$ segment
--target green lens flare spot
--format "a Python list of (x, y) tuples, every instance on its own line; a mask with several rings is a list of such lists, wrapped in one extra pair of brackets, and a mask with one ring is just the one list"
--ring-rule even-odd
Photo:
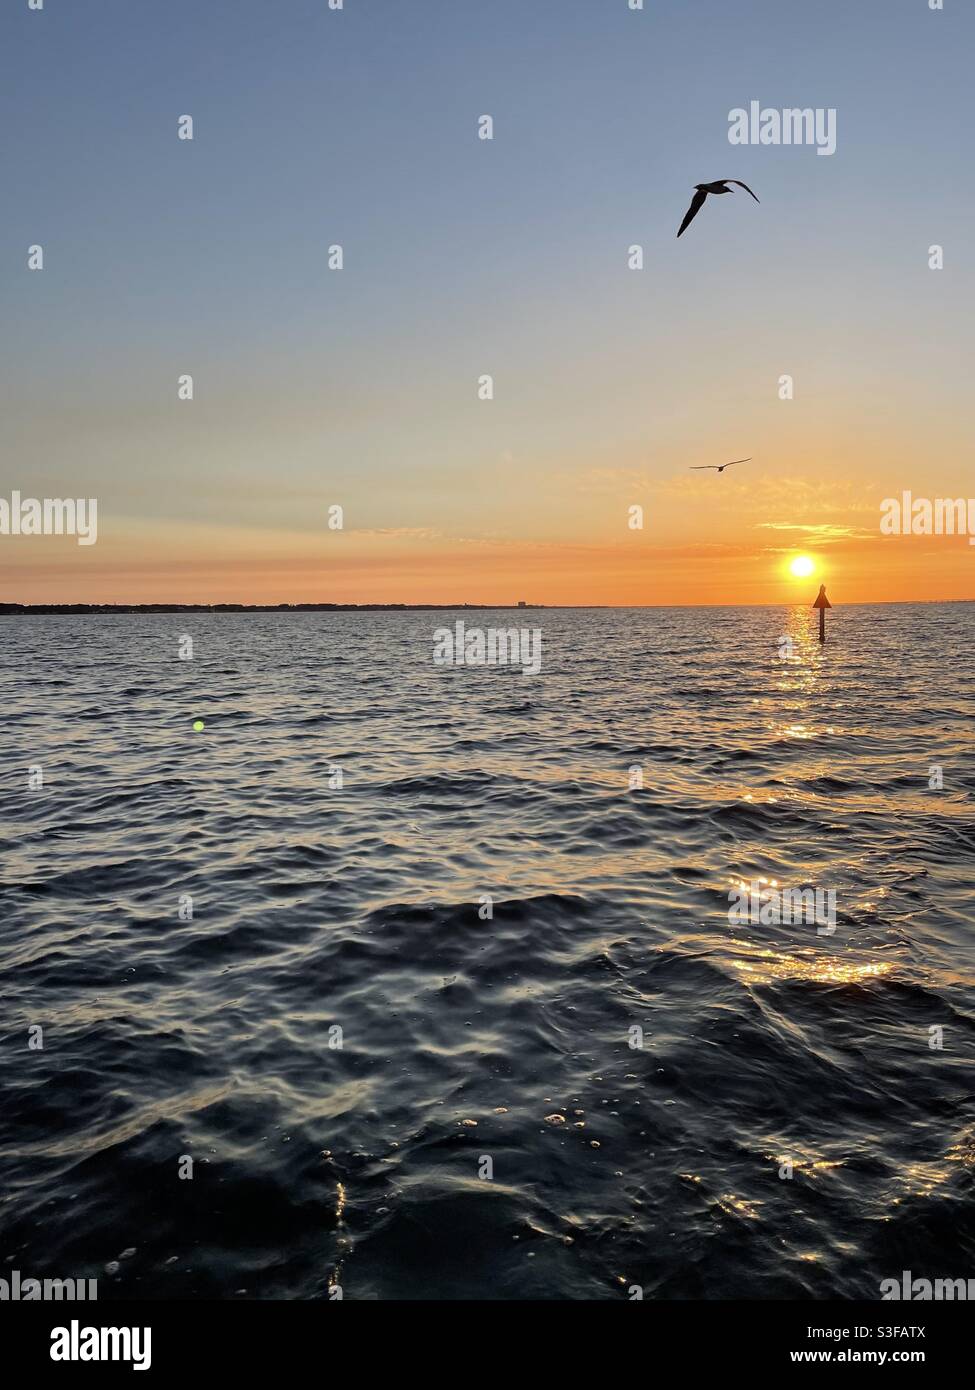
[(205, 724), (203, 720), (199, 720), (194, 721), (193, 726), (194, 731), (198, 732), (202, 732), (205, 728)]

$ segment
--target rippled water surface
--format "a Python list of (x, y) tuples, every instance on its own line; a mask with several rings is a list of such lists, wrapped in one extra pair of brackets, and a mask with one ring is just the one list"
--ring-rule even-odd
[[(337, 1281), (348, 1298), (625, 1298), (635, 1284), (649, 1297), (868, 1297), (890, 1276), (975, 1277), (975, 1020), (972, 604), (835, 608), (822, 650), (808, 609), (703, 609), (112, 616), (0, 618), (2, 755), (0, 1260), (27, 1275), (99, 1277), (99, 1297), (324, 1297)], [(434, 666), (432, 631), (462, 615), (469, 625), (542, 627), (543, 671)], [(757, 878), (836, 890), (837, 925), (729, 925), (729, 889)], [(177, 659), (181, 634), (193, 635), (195, 659)], [(43, 1050), (28, 1048), (30, 1026), (43, 1027)], [(793, 660), (779, 660), (781, 636), (793, 637)]]

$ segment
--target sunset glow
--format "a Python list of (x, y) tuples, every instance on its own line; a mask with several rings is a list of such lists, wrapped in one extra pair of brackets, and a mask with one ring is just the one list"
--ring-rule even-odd
[[(153, 29), (150, 93), (112, 51), (112, 23), (62, 6), (49, 86), (61, 105), (9, 149), (7, 196), (26, 211), (4, 265), (6, 403), (2, 416), (5, 496), (98, 498), (98, 544), (80, 547), (70, 535), (0, 535), (5, 600), (16, 603), (517, 603), (623, 606), (806, 603), (802, 579), (827, 579), (835, 603), (975, 598), (975, 555), (966, 537), (880, 531), (885, 498), (966, 498), (971, 489), (967, 424), (954, 405), (968, 394), (967, 320), (945, 309), (971, 299), (971, 258), (958, 257), (943, 274), (928, 267), (928, 244), (966, 222), (972, 188), (954, 176), (968, 154), (963, 130), (943, 120), (924, 147), (925, 211), (905, 220), (901, 180), (877, 179), (872, 145), (841, 137), (834, 156), (729, 142), (726, 112), (744, 101), (715, 53), (706, 62), (723, 100), (698, 110), (687, 141), (657, 140), (652, 177), (635, 179), (662, 113), (686, 102), (685, 64), (702, 62), (694, 7), (669, 7), (673, 62), (662, 61), (639, 14), (621, 4), (615, 29), (594, 5), (559, 7), (563, 70), (539, 85), (532, 60), (511, 71), (510, 108), (492, 141), (478, 139), (475, 117), (497, 79), (495, 61), (460, 21), (449, 31), (472, 87), (470, 112), (416, 28), (396, 19), (414, 57), (400, 64), (366, 32), (381, 8), (313, 6), (316, 41), (303, 42), (264, 5), (258, 28), (241, 25), (236, 82), (201, 88), (195, 139), (179, 140), (171, 77), (198, 36), (192, 25)], [(359, 110), (362, 74), (338, 60), (337, 36), (383, 65), (382, 102), (333, 140), (336, 112)], [(712, 200), (682, 239), (674, 235), (696, 179), (724, 169), (756, 191)], [(592, 120), (567, 128), (564, 105), (591, 42), (602, 46)], [(103, 159), (91, 160), (89, 128), (105, 116), (94, 97), (115, 84), (128, 121)], [(830, 97), (855, 132), (871, 117), (860, 74), (846, 73)], [(285, 111), (296, 82), (309, 106), (295, 128), (256, 119), (253, 93), (269, 80), (268, 109)], [(546, 53), (553, 35), (532, 6), (509, 6), (522, 41)], [(46, 42), (40, 17), (19, 6), (23, 41)], [(26, 269), (27, 247), (50, 238), (44, 271)], [(282, 47), (270, 80), (262, 24)], [(391, 132), (411, 112), (403, 148)], [(414, 111), (417, 89), (437, 96)], [(82, 45), (90, 68), (70, 61)]]

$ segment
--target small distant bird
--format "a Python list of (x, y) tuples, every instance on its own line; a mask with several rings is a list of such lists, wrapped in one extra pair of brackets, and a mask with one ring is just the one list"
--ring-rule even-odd
[(751, 456), (740, 460), (730, 461), (723, 465), (706, 465), (690, 466), (693, 472), (705, 469), (713, 469), (719, 472), (723, 472), (725, 468), (746, 461), (751, 461)]
[(717, 195), (729, 193), (733, 190), (727, 185), (734, 184), (743, 188), (758, 202), (760, 201), (750, 188), (744, 183), (730, 178), (709, 183), (695, 185), (696, 192), (677, 234), (679, 238), (700, 210), (709, 194)]

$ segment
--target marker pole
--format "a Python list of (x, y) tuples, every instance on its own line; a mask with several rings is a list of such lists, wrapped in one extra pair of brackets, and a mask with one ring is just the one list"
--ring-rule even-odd
[(820, 643), (825, 643), (826, 639), (825, 624), (825, 611), (832, 606), (826, 595), (825, 585), (821, 585), (819, 594), (814, 602), (813, 607), (819, 609), (819, 637)]

